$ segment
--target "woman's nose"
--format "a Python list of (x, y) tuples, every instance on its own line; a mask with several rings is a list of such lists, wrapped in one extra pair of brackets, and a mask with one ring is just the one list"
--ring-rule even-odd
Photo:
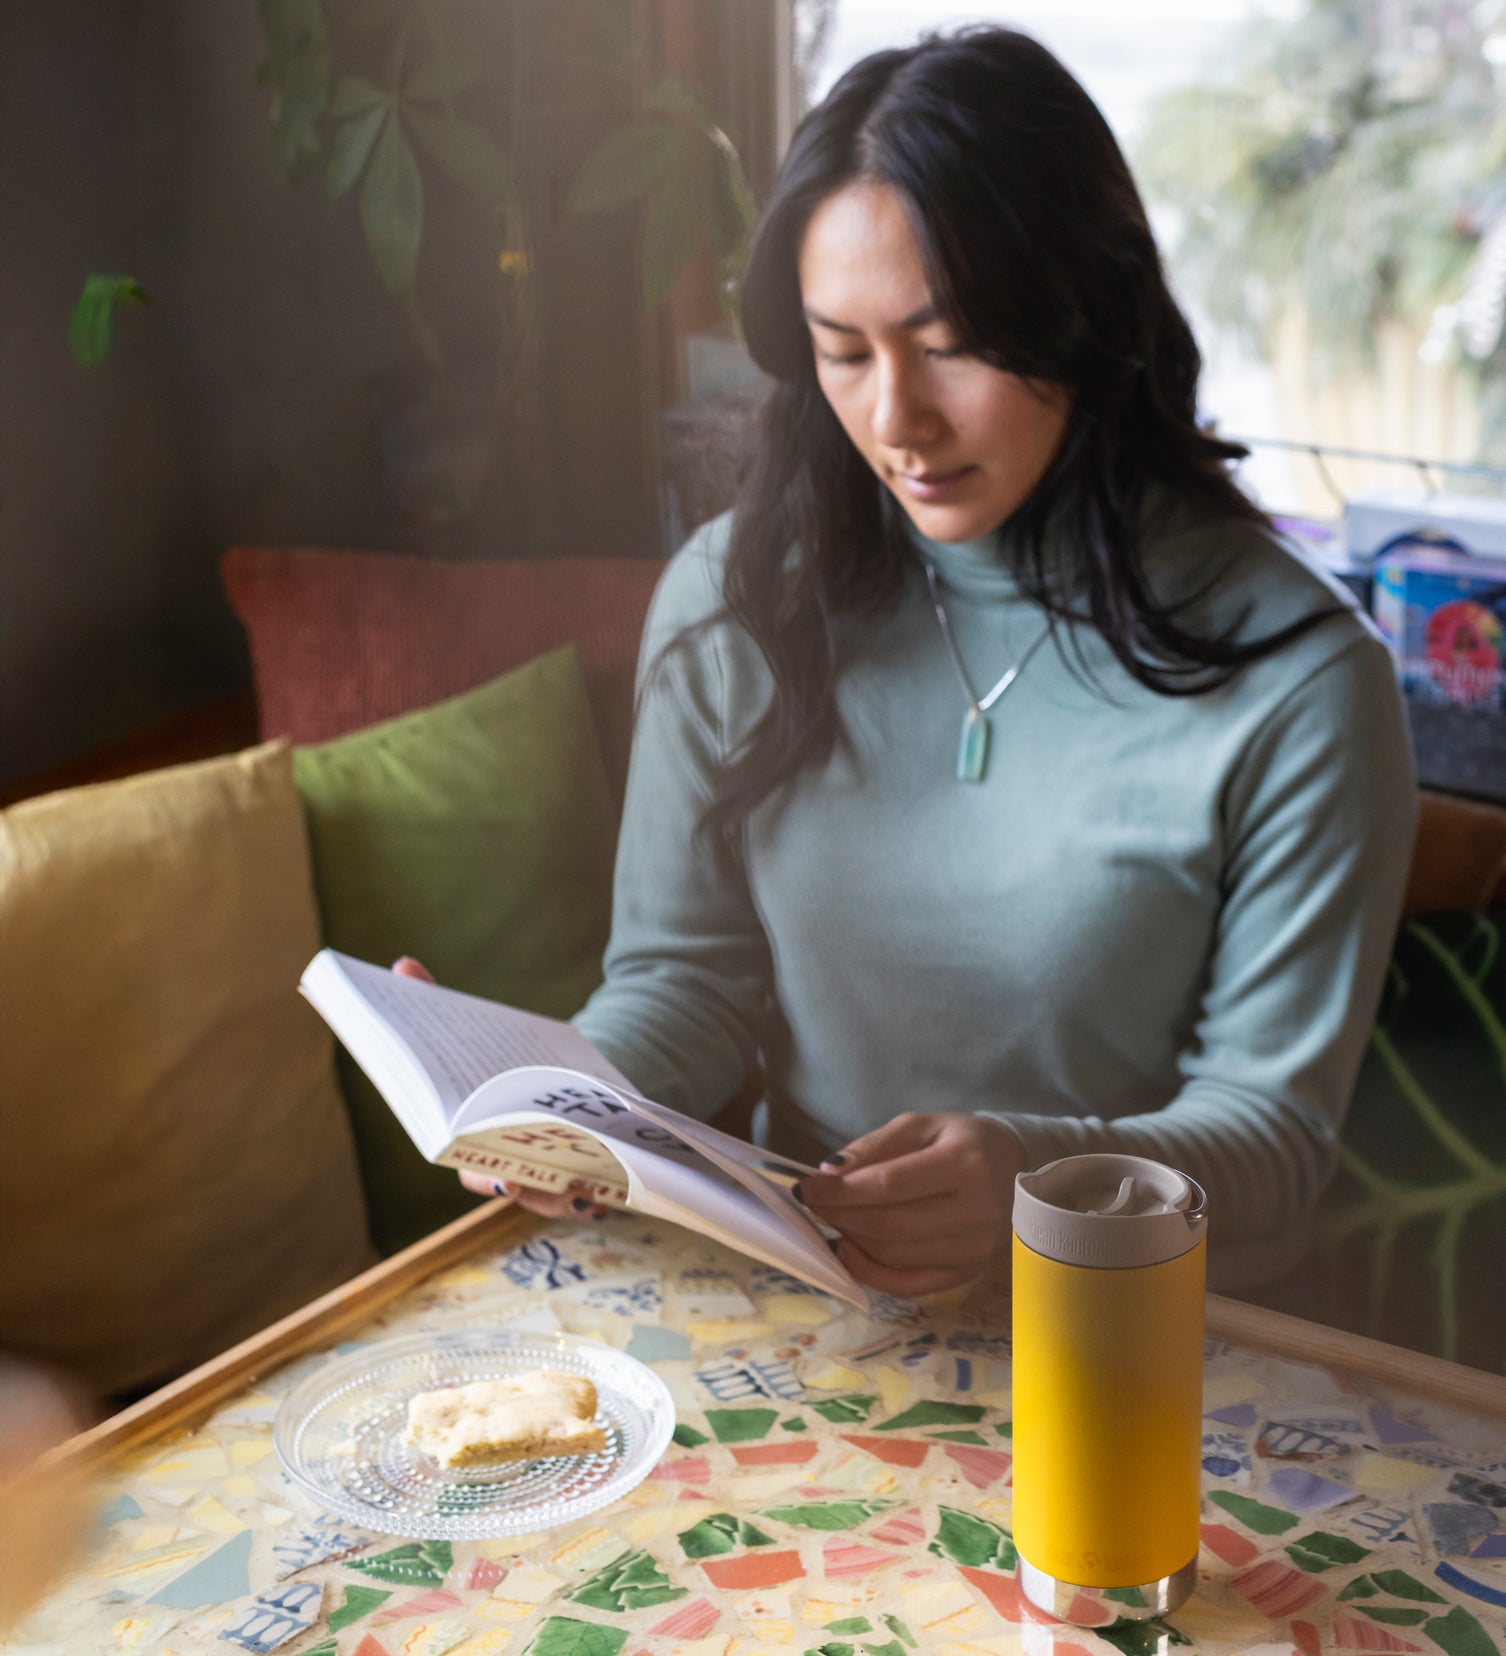
[(874, 437), (887, 447), (904, 447), (925, 439), (933, 433), (938, 419), (937, 412), (914, 371), (904, 364), (880, 364), (874, 402), (870, 417)]

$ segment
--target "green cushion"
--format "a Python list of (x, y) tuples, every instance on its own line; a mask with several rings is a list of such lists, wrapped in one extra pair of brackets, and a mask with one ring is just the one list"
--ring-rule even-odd
[(1499, 914), (1445, 914), (1405, 922), (1397, 938), (1383, 1000), (1342, 1140), (1340, 1167), (1320, 1206), (1316, 1248), (1288, 1284), (1285, 1309), (1494, 1372), (1506, 1372), (1506, 1056), (1506, 918)]
[[(599, 981), (608, 931), (615, 823), (581, 667), (569, 646), (458, 697), (295, 754), (295, 780), (306, 810), (324, 943), (365, 960), (386, 963), (405, 953), (416, 956), (446, 985), (561, 1018), (573, 1014)], [(349, 1102), (376, 1244), (386, 1253), (405, 1245), (474, 1205), (452, 1172), (425, 1163), (376, 1091), (342, 1052), (341, 1079)]]

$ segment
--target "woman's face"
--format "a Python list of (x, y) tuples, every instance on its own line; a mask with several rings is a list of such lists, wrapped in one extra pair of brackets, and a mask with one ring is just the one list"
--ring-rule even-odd
[(922, 535), (940, 542), (968, 541), (990, 533), (1017, 510), (1044, 473), (1061, 444), (1070, 408), (1070, 392), (1050, 382), (1028, 381), (960, 351), (952, 329), (936, 315), (921, 252), (900, 197), (888, 186), (864, 181), (846, 187), (821, 202), (810, 219), (800, 251), (799, 281), (820, 387), (850, 439), (902, 505)]

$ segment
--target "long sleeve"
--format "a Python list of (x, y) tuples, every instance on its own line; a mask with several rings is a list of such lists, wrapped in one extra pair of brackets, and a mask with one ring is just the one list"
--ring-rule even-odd
[[(1285, 694), (1250, 742), (1224, 789), (1222, 902), (1194, 1039), (1180, 1057), (1181, 1089), (1163, 1109), (1115, 1118), (1005, 1114), (1035, 1166), (1060, 1156), (1096, 1151), (1142, 1154), (1177, 1166), (1203, 1183), (1210, 1198), (1213, 1281), (1224, 1287), (1271, 1275), (1301, 1251), (1313, 1205), (1333, 1170), (1339, 1135), (1380, 993), (1405, 882), (1414, 827), (1415, 797), (1409, 746), (1390, 663), (1379, 643), (1366, 633)], [(1154, 939), (1146, 938), (1146, 970), (1154, 971)]]
[(662, 649), (686, 627), (708, 620), (720, 603), (710, 549), (724, 530), (712, 525), (672, 560), (652, 605), (639, 661), (639, 703), (616, 866), (612, 936), (605, 960), (605, 981), (577, 1016), (576, 1024), (648, 1097), (703, 1119), (721, 1105), (755, 1065), (770, 988), (770, 949), (738, 857), (720, 854), (698, 826), (728, 742), (729, 675), (753, 678), (756, 664), (744, 659), (730, 664), (723, 627), (713, 622), (661, 660)]

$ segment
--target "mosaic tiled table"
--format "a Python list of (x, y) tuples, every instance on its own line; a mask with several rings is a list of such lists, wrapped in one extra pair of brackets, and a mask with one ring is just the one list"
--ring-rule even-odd
[[(1167, 1620), (1078, 1629), (1052, 1622), (1022, 1601), (1013, 1572), (1008, 1305), (996, 1287), (922, 1307), (886, 1300), (864, 1317), (788, 1278), (670, 1227), (616, 1214), (587, 1226), (521, 1220), (384, 1304), (329, 1345), (259, 1374), (197, 1423), (140, 1440), (108, 1468), (94, 1552), (3, 1647), (14, 1656), (282, 1652), (289, 1656), (990, 1656), (1157, 1656), (1174, 1648), (1255, 1656), (1493, 1656), (1506, 1648), (1506, 1385), (1483, 1379), (1485, 1408), (1467, 1411), (1212, 1337), (1206, 1352), (1202, 1579), (1194, 1599)], [(352, 1529), (308, 1506), (281, 1470), (270, 1441), (279, 1398), (314, 1368), (362, 1341), (478, 1323), (570, 1330), (620, 1346), (658, 1370), (676, 1400), (676, 1440), (648, 1481), (620, 1503), (552, 1533), (481, 1542), (408, 1542)], [(138, 1436), (175, 1409), (149, 1403), (136, 1411)]]

